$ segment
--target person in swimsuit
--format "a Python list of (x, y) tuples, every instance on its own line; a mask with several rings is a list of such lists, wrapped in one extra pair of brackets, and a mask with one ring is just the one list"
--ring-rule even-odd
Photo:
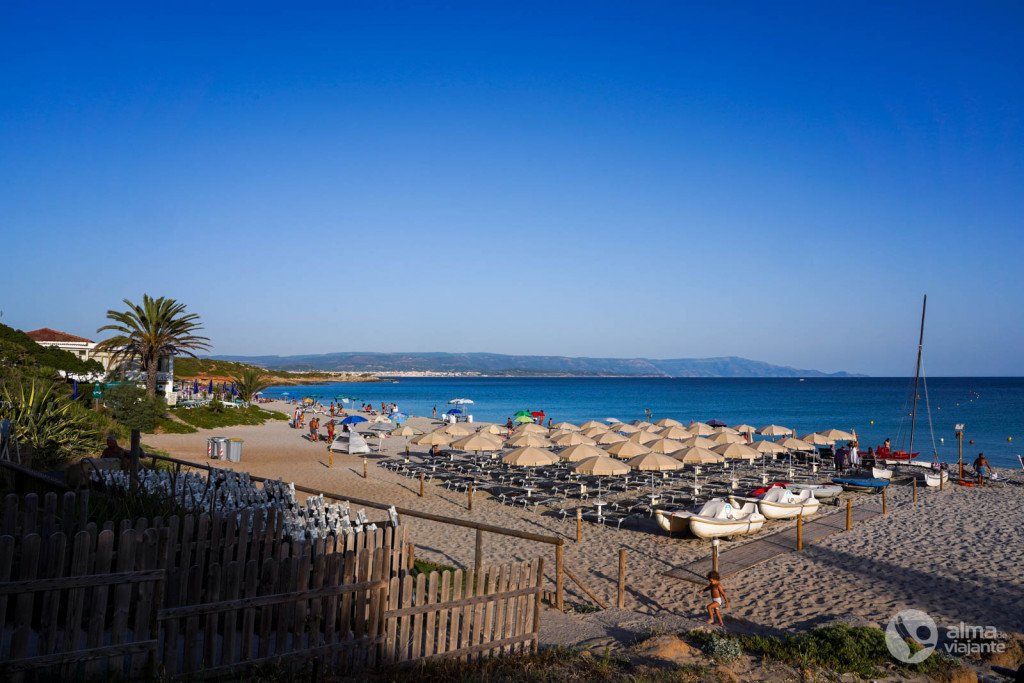
[(729, 599), (721, 583), (720, 574), (715, 571), (710, 571), (707, 576), (709, 583), (702, 591), (709, 591), (712, 600), (706, 607), (709, 617), (707, 623), (713, 625), (716, 614), (720, 625), (724, 627), (724, 623), (721, 611), (722, 607), (730, 607)]
[(979, 486), (983, 486), (985, 477), (989, 476), (991, 467), (987, 459), (983, 453), (980, 453), (973, 464), (977, 477)]

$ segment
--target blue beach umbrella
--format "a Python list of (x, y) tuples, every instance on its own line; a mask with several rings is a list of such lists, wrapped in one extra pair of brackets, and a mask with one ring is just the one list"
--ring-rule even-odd
[(73, 380), (72, 393), (72, 400), (77, 400), (78, 394), (78, 382), (77, 380)]
[(451, 409), (447, 411), (447, 414), (452, 415), (460, 415), (464, 412), (463, 411), (459, 409)]
[(389, 415), (389, 419), (398, 424), (400, 424), (407, 418), (406, 414), (399, 412), (394, 412)]
[(350, 415), (341, 420), (340, 424), (354, 424), (368, 421), (367, 419), (361, 416), (357, 415)]
[(208, 393), (212, 394), (214, 391), (214, 383), (212, 379), (209, 382), (208, 389)]
[(235, 383), (232, 383), (231, 388), (231, 392), (232, 396), (236, 396), (238, 392), (237, 391), (237, 387)]
[(193, 383), (193, 392), (194, 394), (198, 394), (200, 390), (198, 379), (195, 379)]

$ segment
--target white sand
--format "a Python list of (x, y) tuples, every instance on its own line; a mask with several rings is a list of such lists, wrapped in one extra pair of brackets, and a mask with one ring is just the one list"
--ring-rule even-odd
[[(944, 492), (919, 487), (920, 503), (912, 507), (909, 486), (893, 486), (889, 494), (889, 513), (807, 547), (803, 553), (791, 552), (725, 580), (734, 604), (730, 614), (768, 628), (800, 627), (849, 618), (884, 624), (899, 609), (913, 607), (930, 613), (940, 624), (964, 622), (1024, 632), (1024, 477), (1017, 471), (1010, 485), (980, 489), (948, 486)], [(486, 495), (476, 494), (473, 513), (466, 511), (466, 496), (428, 483), (426, 498), (418, 497), (418, 482), (370, 465), (368, 479), (362, 479), (362, 458), (335, 455), (334, 468), (328, 468), (326, 444), (312, 444), (281, 420), (256, 427), (237, 427), (186, 435), (148, 435), (144, 442), (187, 460), (206, 463), (206, 438), (215, 435), (244, 438), (243, 460), (237, 467), (265, 477), (277, 477), (327, 491), (454, 517), (564, 537), (566, 565), (600, 595), (614, 598), (619, 548), (629, 552), (627, 607), (646, 616), (676, 619), (700, 617), (704, 601), (693, 583), (663, 577), (663, 572), (710, 554), (709, 544), (693, 539), (670, 539), (648, 519), (640, 528), (617, 530), (585, 522), (583, 543), (575, 544), (575, 520), (563, 522), (530, 510), (500, 505)], [(419, 555), (449, 564), (472, 564), (474, 531), (408, 517), (404, 520)], [(549, 579), (553, 573), (553, 550), (551, 546), (485, 533), (485, 563), (544, 556)], [(385, 443), (385, 453), (396, 454), (404, 450), (406, 439), (392, 438)], [(584, 601), (567, 580), (567, 600)], [(762, 533), (771, 533), (785, 527), (771, 522)], [(413, 417), (410, 424), (425, 426), (431, 421)], [(284, 403), (266, 407), (291, 412)], [(822, 506), (825, 515), (836, 509)]]

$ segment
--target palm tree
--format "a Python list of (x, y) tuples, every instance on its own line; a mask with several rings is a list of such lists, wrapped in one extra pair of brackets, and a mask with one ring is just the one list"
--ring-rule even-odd
[(108, 310), (107, 318), (114, 322), (98, 328), (98, 332), (113, 331), (116, 335), (99, 343), (96, 348), (110, 352), (114, 363), (138, 361), (141, 369), (146, 375), (146, 392), (152, 396), (156, 394), (158, 365), (161, 357), (180, 355), (196, 357), (195, 351), (209, 349), (208, 338), (194, 334), (203, 328), (196, 313), (186, 313), (186, 305), (165, 297), (154, 298), (144, 293), (142, 304), (138, 305), (127, 299), (123, 300), (129, 310), (121, 311)]
[(234, 381), (240, 398), (247, 403), (251, 402), (254, 395), (270, 386), (269, 377), (261, 368), (255, 367), (245, 367), (240, 371), (231, 376)]

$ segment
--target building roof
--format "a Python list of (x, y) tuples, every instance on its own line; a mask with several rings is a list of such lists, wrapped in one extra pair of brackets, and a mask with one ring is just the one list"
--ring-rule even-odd
[(41, 328), (26, 333), (32, 340), (38, 343), (43, 342), (65, 342), (88, 343), (94, 343), (89, 339), (49, 328)]

